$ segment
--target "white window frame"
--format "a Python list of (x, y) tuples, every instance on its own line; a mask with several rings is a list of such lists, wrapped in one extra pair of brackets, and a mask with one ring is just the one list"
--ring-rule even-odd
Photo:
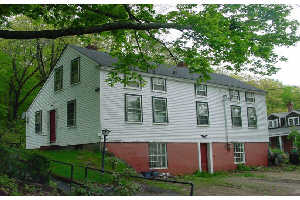
[[(288, 125), (290, 126), (294, 126), (299, 125), (299, 117), (288, 117)], [(292, 120), (293, 124), (294, 125), (291, 125), (290, 120)], [(298, 123), (295, 123), (295, 121), (297, 118)]]
[[(248, 125), (249, 128), (257, 128), (257, 118), (256, 111), (255, 107), (247, 107), (247, 111)], [(249, 116), (249, 109), (253, 109), (254, 110), (255, 120), (256, 123), (255, 126), (251, 125), (251, 127), (249, 121), (252, 119), (250, 117), (252, 116)]]
[(244, 143), (234, 143), (234, 164), (241, 164), (245, 163), (245, 147)]
[[(209, 124), (209, 109), (208, 104), (209, 103), (205, 102), (196, 101), (196, 107), (197, 121), (197, 125), (200, 126), (208, 126)], [(207, 124), (201, 124), (200, 121), (200, 116), (201, 118), (199, 111), (199, 105), (200, 105), (203, 104), (203, 105), (205, 104), (207, 108), (207, 116), (205, 115), (201, 115), (207, 117)]]
[[(152, 112), (153, 120), (153, 124), (168, 124), (169, 121), (168, 116), (168, 107), (167, 98), (161, 97), (152, 97)], [(157, 110), (155, 107), (155, 100), (161, 100), (165, 101), (166, 106), (166, 110), (165, 111)], [(165, 113), (166, 117), (166, 122), (157, 122), (155, 119), (155, 112), (161, 112)]]
[[(168, 161), (167, 148), (167, 144), (165, 143), (149, 143), (148, 146), (148, 152), (149, 168), (152, 169), (167, 169), (168, 167)], [(157, 161), (159, 166), (157, 167), (152, 167), (154, 166), (150, 163), (157, 163)], [(151, 152), (150, 149), (155, 149), (155, 152)], [(165, 162), (165, 166), (163, 166), (163, 158)], [(149, 147), (152, 146), (154, 147)]]
[[(165, 93), (167, 92), (166, 79), (155, 77), (151, 77), (151, 87), (153, 92), (161, 92)], [(164, 90), (159, 90), (155, 89), (155, 85), (163, 86)], [(163, 80), (163, 84), (156, 84), (156, 80)]]
[[(242, 112), (241, 114), (242, 111), (241, 106), (239, 106), (231, 105), (231, 115), (232, 127), (237, 128), (241, 128), (242, 127)], [(240, 116), (236, 117), (237, 116), (233, 116), (233, 108), (236, 107), (240, 109)], [(238, 126), (234, 125), (234, 118), (240, 118), (241, 124), (240, 126)]]
[(245, 92), (245, 101), (248, 103), (255, 103), (255, 96), (254, 92)]
[[(194, 88), (195, 86), (195, 95), (201, 97), (207, 97), (207, 85), (203, 84), (195, 84)], [(204, 95), (200, 94), (203, 93), (204, 93)]]
[(240, 100), (240, 94), (239, 90), (231, 89), (229, 89), (229, 93), (230, 101), (235, 101), (239, 102)]
[[(268, 120), (268, 124), (269, 128), (278, 128), (279, 126), (279, 124), (278, 119), (273, 119), (275, 120)], [(271, 122), (271, 127), (270, 125)]]
[[(142, 123), (143, 121), (143, 111), (142, 106), (143, 108), (142, 103), (142, 95), (130, 94), (125, 94), (125, 121), (128, 123)], [(140, 108), (129, 108), (128, 105), (128, 96), (131, 96), (139, 98), (140, 104)], [(140, 111), (140, 121), (134, 121), (130, 120), (129, 122), (128, 117), (128, 111), (129, 109), (134, 110)], [(131, 111), (130, 113), (132, 113)]]

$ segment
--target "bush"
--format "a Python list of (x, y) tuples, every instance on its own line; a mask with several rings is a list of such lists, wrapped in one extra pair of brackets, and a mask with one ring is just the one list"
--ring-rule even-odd
[(273, 165), (278, 166), (284, 163), (287, 163), (288, 161), (286, 154), (279, 149), (271, 149), (271, 147), (268, 151), (268, 161), (269, 165)]
[(250, 171), (257, 170), (257, 167), (252, 166), (248, 166), (244, 164), (238, 164), (237, 166), (237, 170), (240, 171)]
[(48, 159), (42, 156), (35, 153), (31, 153), (22, 149), (8, 148), (0, 145), (0, 174), (5, 174), (11, 177), (15, 177), (22, 180), (28, 180), (40, 183), (48, 183), (49, 179), (50, 169), (50, 164)]
[(289, 156), (289, 161), (291, 164), (298, 165), (299, 163), (299, 153), (296, 151), (292, 151)]

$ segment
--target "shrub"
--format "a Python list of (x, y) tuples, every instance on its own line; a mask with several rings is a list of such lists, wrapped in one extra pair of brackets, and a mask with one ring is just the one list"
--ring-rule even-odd
[(2, 190), (3, 194), (12, 195), (19, 195), (18, 192), (18, 185), (15, 179), (10, 178), (6, 175), (0, 175), (0, 193)]
[(277, 166), (283, 164), (283, 163), (287, 163), (288, 161), (287, 157), (284, 152), (283, 153), (280, 149), (276, 148), (272, 149), (270, 148), (268, 151), (268, 161), (269, 165), (273, 165)]
[(257, 167), (253, 166), (248, 166), (244, 164), (238, 164), (237, 166), (237, 170), (240, 171), (252, 171), (257, 170)]
[(22, 180), (28, 180), (41, 183), (48, 183), (49, 179), (50, 168), (50, 164), (48, 160), (44, 157), (35, 153), (31, 153), (22, 149), (8, 148), (0, 145), (0, 174), (6, 174), (10, 177), (15, 177)]

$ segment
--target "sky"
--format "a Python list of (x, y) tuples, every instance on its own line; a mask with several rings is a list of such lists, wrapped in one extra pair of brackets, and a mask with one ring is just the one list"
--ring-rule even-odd
[[(299, 41), (296, 45), (288, 48), (277, 48), (276, 50), (279, 54), (287, 57), (289, 61), (280, 63), (279, 67), (282, 69), (276, 74), (271, 76), (271, 78), (278, 80), (284, 84), (289, 85), (293, 85), (300, 86), (300, 43)], [(298, 20), (300, 24), (300, 5), (298, 6), (294, 6), (294, 8), (291, 14), (291, 17)], [(300, 30), (298, 30), (298, 31), (300, 35)]]

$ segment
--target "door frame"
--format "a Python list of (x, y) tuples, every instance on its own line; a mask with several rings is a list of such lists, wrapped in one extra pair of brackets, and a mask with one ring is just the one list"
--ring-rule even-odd
[(208, 171), (209, 173), (213, 173), (214, 172), (213, 169), (213, 155), (212, 142), (199, 142), (197, 143), (198, 149), (198, 159), (199, 171), (202, 172), (201, 155), (201, 143), (203, 143), (207, 144), (207, 165)]
[[(48, 126), (49, 130), (48, 128), (49, 132), (48, 130), (49, 134), (49, 144), (51, 145), (55, 145), (57, 141), (57, 109), (55, 108), (48, 111), (48, 113), (49, 120), (48, 121)], [(51, 111), (55, 111), (55, 135), (56, 139), (54, 143), (53, 141), (51, 144), (51, 117), (50, 115)]]

